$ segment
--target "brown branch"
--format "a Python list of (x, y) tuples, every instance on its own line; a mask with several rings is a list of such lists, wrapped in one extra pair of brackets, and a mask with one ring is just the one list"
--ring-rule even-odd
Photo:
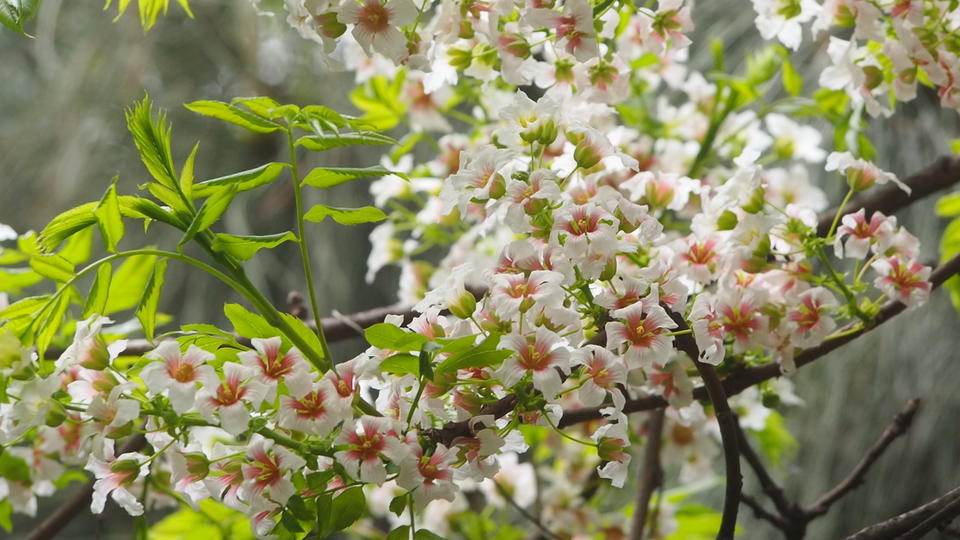
[(660, 486), (663, 480), (663, 471), (660, 461), (661, 444), (664, 426), (665, 409), (657, 409), (650, 412), (646, 425), (647, 437), (647, 444), (645, 449), (637, 498), (634, 511), (631, 540), (643, 540), (645, 527), (651, 498), (656, 489)]
[[(817, 346), (806, 349), (796, 355), (795, 360), (797, 368), (810, 364), (829, 353), (850, 342), (889, 320), (906, 309), (905, 305), (897, 301), (889, 301), (882, 306), (870, 327), (862, 327), (844, 336), (824, 342)], [(748, 388), (781, 375), (780, 366), (775, 362), (745, 369), (735, 372), (723, 380), (723, 388), (728, 396), (738, 394)], [(960, 272), (960, 254), (935, 269), (931, 272), (930, 280), (934, 289), (942, 285), (947, 279)], [(593, 407), (565, 411), (560, 423), (561, 427), (601, 418), (600, 407)], [(661, 396), (647, 396), (647, 397), (626, 401), (623, 413), (631, 413), (668, 406), (666, 400)], [(708, 398), (707, 389), (702, 386), (694, 389), (693, 398), (701, 400)], [(860, 323), (852, 323), (839, 332), (853, 331)]]
[(934, 529), (948, 524), (954, 520), (960, 513), (960, 498), (955, 498), (931, 516), (920, 523), (898, 538), (901, 540), (915, 540), (920, 538)]
[[(53, 538), (64, 528), (80, 513), (89, 506), (92, 497), (95, 480), (90, 480), (61, 505), (42, 522), (31, 530), (24, 540), (48, 540)], [(126, 441), (118, 454), (140, 451), (144, 447), (147, 441), (143, 434), (136, 434)]]
[[(688, 355), (695, 365), (704, 383), (708, 397), (713, 406), (719, 427), (724, 455), (726, 483), (721, 525), (717, 536), (718, 540), (732, 539), (734, 535), (742, 487), (742, 476), (740, 470), (736, 417), (729, 406), (723, 384), (713, 365), (699, 361), (699, 349), (692, 335), (686, 332), (675, 337), (675, 347)], [(683, 332), (689, 329), (683, 316), (663, 306), (677, 325), (676, 332)]]
[(804, 509), (810, 520), (827, 512), (832, 504), (853, 490), (864, 482), (864, 478), (869, 469), (893, 441), (905, 433), (910, 427), (920, 404), (920, 399), (914, 398), (898, 413), (884, 431), (879, 439), (872, 445), (850, 473), (835, 487), (820, 497), (812, 504)]
[(943, 495), (916, 508), (862, 529), (854, 534), (847, 536), (845, 540), (886, 540), (902, 534), (917, 526), (949, 505), (960, 501), (960, 486)]
[[(883, 190), (877, 191), (869, 195), (864, 194), (855, 198), (842, 212), (847, 213), (852, 213), (864, 207), (869, 212), (879, 211), (889, 215), (933, 193), (947, 188), (960, 181), (960, 156), (942, 156), (925, 169), (903, 180), (911, 189), (911, 195), (906, 193), (898, 187), (892, 186)], [(839, 208), (834, 208), (821, 215), (818, 222), (817, 232), (821, 237), (826, 235)]]
[(780, 517), (767, 510), (754, 498), (746, 494), (742, 493), (741, 496), (741, 502), (752, 509), (755, 515), (759, 518), (769, 522), (779, 529), (783, 530), (787, 527), (783, 522)]
[(740, 446), (740, 452), (756, 475), (764, 492), (771, 500), (781, 516), (790, 515), (797, 507), (790, 503), (787, 499), (783, 490), (773, 479), (746, 437), (746, 434), (737, 422), (738, 439)]

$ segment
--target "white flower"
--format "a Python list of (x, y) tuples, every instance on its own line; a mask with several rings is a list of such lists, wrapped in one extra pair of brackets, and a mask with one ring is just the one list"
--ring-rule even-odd
[(160, 394), (167, 390), (171, 405), (178, 414), (184, 414), (193, 407), (197, 393), (197, 383), (201, 383), (205, 386), (212, 386), (216, 384), (217, 378), (215, 371), (206, 362), (215, 359), (214, 355), (191, 344), (185, 354), (181, 353), (180, 345), (175, 340), (162, 343), (147, 356), (158, 361), (145, 366), (139, 375), (152, 394)]
[(338, 16), (340, 22), (355, 25), (351, 33), (367, 54), (371, 54), (371, 49), (397, 62), (408, 54), (406, 38), (398, 28), (413, 22), (417, 15), (417, 7), (409, 0), (366, 0), (359, 2), (352, 0), (344, 0), (339, 9)]

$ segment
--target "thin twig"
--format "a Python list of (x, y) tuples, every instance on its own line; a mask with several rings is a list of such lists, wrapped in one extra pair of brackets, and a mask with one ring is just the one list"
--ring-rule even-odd
[(657, 409), (650, 412), (646, 425), (647, 444), (645, 448), (640, 480), (636, 502), (634, 509), (633, 523), (631, 536), (631, 540), (643, 540), (650, 502), (652, 495), (661, 484), (663, 479), (663, 472), (660, 460), (660, 454), (665, 414), (665, 409)]
[(759, 457), (750, 444), (738, 421), (737, 425), (738, 435), (738, 440), (740, 444), (740, 452), (756, 475), (765, 494), (771, 499), (781, 516), (790, 514), (794, 507), (787, 499), (782, 488), (774, 481)]
[(960, 501), (960, 486), (943, 495), (918, 507), (873, 525), (866, 527), (855, 533), (846, 537), (846, 540), (887, 540), (908, 531), (953, 502)]
[(769, 522), (779, 529), (784, 530), (786, 527), (781, 518), (765, 509), (758, 501), (749, 495), (741, 492), (741, 502), (752, 509), (755, 515), (759, 518)]
[[(739, 509), (742, 486), (738, 445), (737, 420), (729, 405), (723, 384), (713, 365), (699, 361), (699, 350), (695, 340), (691, 334), (686, 333), (675, 336), (675, 346), (688, 355), (699, 372), (714, 410), (719, 427), (724, 455), (726, 483), (721, 525), (717, 536), (718, 540), (733, 539)], [(677, 325), (677, 333), (690, 329), (681, 315), (664, 306), (667, 312)]]
[(863, 483), (866, 474), (870, 468), (893, 441), (905, 433), (910, 427), (920, 404), (920, 400), (915, 398), (907, 402), (905, 406), (894, 418), (884, 431), (881, 436), (869, 449), (849, 474), (835, 487), (820, 497), (812, 504), (804, 509), (811, 519), (827, 512), (832, 504)]
[(932, 515), (899, 537), (898, 540), (915, 540), (924, 536), (925, 534), (942, 525), (948, 524), (960, 514), (960, 497), (954, 499)]

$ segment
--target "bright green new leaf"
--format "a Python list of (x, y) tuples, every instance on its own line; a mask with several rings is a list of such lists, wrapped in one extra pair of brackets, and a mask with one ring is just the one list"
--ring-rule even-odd
[[(169, 6), (169, 0), (137, 0), (138, 12), (141, 25), (145, 31), (150, 30), (161, 14), (166, 16)], [(118, 14), (114, 21), (119, 19), (125, 12), (132, 0), (118, 0)], [(177, 2), (189, 17), (193, 18), (194, 16), (190, 8), (188, 0), (177, 0)], [(106, 0), (104, 10), (109, 9), (113, 0)]]
[(23, 35), (27, 35), (23, 27), (23, 24), (34, 17), (39, 7), (39, 0), (0, 0), (0, 23), (9, 28)]
[(359, 168), (340, 167), (342, 168), (315, 168), (303, 179), (302, 184), (305, 186), (310, 186), (323, 189), (339, 185), (357, 179), (363, 178), (380, 177), (388, 175), (397, 175), (409, 181), (409, 177), (405, 174), (400, 172), (394, 171), (378, 166)]
[(236, 333), (242, 337), (251, 338), (266, 338), (275, 337), (281, 335), (280, 331), (271, 325), (261, 316), (251, 312), (241, 305), (234, 303), (224, 305), (224, 313), (232, 324)]
[(196, 143), (181, 169), (179, 183), (181, 191), (188, 200), (192, 200), (192, 193), (194, 178), (195, 161), (199, 146), (199, 142)]
[(452, 355), (439, 364), (436, 369), (437, 374), (453, 373), (461, 369), (480, 367), (488, 367), (497, 366), (512, 354), (510, 350), (496, 349), (500, 338), (499, 334), (492, 334), (474, 348), (459, 352)]
[(283, 118), (289, 115), (295, 115), (299, 112), (299, 108), (295, 105), (282, 105), (271, 98), (262, 96), (258, 97), (242, 97), (231, 99), (231, 105), (241, 105), (247, 108), (255, 115), (264, 118), (270, 119)]
[(30, 482), (30, 468), (25, 460), (4, 450), (0, 455), (0, 477), (14, 482)]
[(96, 218), (106, 249), (110, 252), (116, 253), (118, 244), (124, 234), (124, 229), (116, 187), (117, 178), (115, 177), (112, 181), (110, 186), (94, 210), (94, 215)]
[(303, 108), (300, 112), (300, 119), (308, 125), (314, 122), (318, 123), (326, 129), (335, 132), (337, 128), (342, 128), (348, 126), (348, 119), (336, 111), (327, 107), (316, 105), (311, 105)]
[(106, 312), (109, 291), (112, 278), (112, 265), (108, 263), (99, 265), (97, 271), (97, 275), (87, 296), (83, 310), (82, 317), (86, 318), (94, 314), (100, 314)]
[(9, 269), (0, 268), (0, 292), (18, 293), (23, 289), (39, 283), (43, 278), (40, 274), (32, 270), (15, 268)]
[(67, 281), (74, 277), (74, 264), (62, 256), (54, 254), (48, 255), (36, 255), (31, 257), (30, 264), (31, 268), (43, 277), (62, 283)]
[(312, 329), (308, 327), (304, 321), (288, 313), (281, 313), (280, 315), (302, 340), (306, 342), (317, 355), (323, 357), (323, 347), (316, 332)]
[(216, 251), (228, 254), (240, 260), (249, 260), (259, 249), (272, 248), (288, 241), (298, 242), (296, 235), (290, 231), (271, 235), (255, 236), (244, 236), (224, 234), (217, 234), (212, 243), (212, 247)]
[(350, 94), (351, 102), (365, 113), (358, 121), (371, 126), (375, 129), (384, 131), (391, 129), (400, 123), (406, 111), (407, 107), (400, 97), (405, 77), (401, 71), (392, 81), (383, 76), (376, 76), (370, 79), (366, 85), (355, 88)]
[(13, 532), (12, 531), (13, 522), (12, 524), (12, 503), (7, 499), (3, 499), (0, 503), (0, 528), (3, 528), (8, 534)]
[(229, 205), (237, 191), (237, 185), (233, 184), (227, 188), (219, 190), (207, 199), (195, 216), (184, 236), (179, 243), (180, 247), (184, 245), (194, 238), (197, 234), (204, 231), (218, 221)]
[(195, 511), (189, 508), (184, 508), (163, 518), (150, 528), (149, 536), (150, 540), (253, 540), (255, 537), (249, 525), (249, 519), (244, 513), (229, 508), (211, 499), (206, 499), (199, 502), (200, 511)]
[(351, 225), (381, 221), (386, 219), (386, 214), (379, 209), (371, 206), (366, 206), (358, 208), (336, 208), (318, 204), (309, 210), (304, 216), (304, 220), (315, 222), (321, 222), (328, 216), (341, 225)]
[(406, 353), (401, 353), (389, 357), (381, 362), (379, 368), (381, 372), (401, 375), (406, 374), (413, 374), (419, 377), (419, 357)]
[(33, 315), (49, 301), (50, 295), (43, 295), (39, 296), (34, 296), (23, 298), (1, 310), (0, 311), (0, 320), (10, 320)]
[(354, 132), (337, 135), (310, 135), (302, 137), (296, 141), (296, 145), (301, 146), (312, 151), (324, 151), (335, 147), (365, 145), (369, 146), (374, 145), (392, 145), (397, 144), (397, 140), (382, 134), (370, 131)]
[(282, 126), (268, 119), (264, 118), (231, 104), (217, 101), (201, 100), (184, 105), (187, 109), (198, 114), (215, 118), (239, 126), (256, 133), (270, 133), (282, 129)]
[(35, 335), (35, 343), (39, 358), (43, 358), (47, 348), (56, 334), (60, 326), (65, 313), (69, 304), (69, 295), (62, 294), (41, 314), (42, 320)]
[(138, 255), (127, 258), (114, 272), (108, 289), (106, 306), (100, 314), (107, 315), (133, 308), (139, 302), (142, 292), (146, 287), (152, 273), (157, 257), (153, 255)]
[(205, 181), (194, 185), (194, 196), (200, 198), (209, 196), (231, 186), (236, 186), (237, 192), (247, 191), (272, 182), (288, 165), (284, 163), (269, 163), (256, 168)]
[(802, 91), (802, 87), (803, 83), (802, 78), (796, 70), (792, 63), (789, 59), (785, 58), (784, 57), (781, 69), (782, 81), (784, 88), (791, 96), (798, 96)]
[(960, 216), (960, 193), (953, 193), (940, 198), (936, 204), (936, 211), (938, 215), (945, 217), (953, 217)]
[(406, 352), (419, 350), (428, 340), (427, 336), (405, 331), (395, 325), (387, 323), (380, 323), (367, 328), (364, 333), (367, 340), (372, 346), (383, 349)]
[(167, 262), (166, 259), (160, 259), (156, 263), (150, 277), (144, 290), (136, 311), (136, 317), (140, 322), (146, 338), (149, 342), (153, 342), (155, 328), (157, 321), (157, 314), (161, 292), (164, 281), (164, 274)]
[(170, 143), (170, 138), (172, 126), (167, 122), (166, 112), (159, 110), (154, 118), (152, 104), (148, 95), (144, 99), (126, 111), (127, 126), (133, 137), (141, 158), (148, 171), (155, 180), (169, 189), (174, 190), (178, 189), (178, 176), (174, 167)]
[(142, 197), (121, 195), (119, 198), (120, 209), (121, 213), (124, 217), (138, 219), (159, 221), (181, 229), (186, 225), (179, 218), (153, 201)]
[(61, 213), (52, 219), (40, 233), (38, 239), (44, 250), (53, 251), (66, 239), (78, 232), (97, 223), (97, 218), (92, 214), (98, 203), (91, 201)]

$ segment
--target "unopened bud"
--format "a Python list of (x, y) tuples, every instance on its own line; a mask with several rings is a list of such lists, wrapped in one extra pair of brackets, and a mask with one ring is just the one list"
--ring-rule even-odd
[(596, 148), (585, 138), (584, 138), (578, 142), (574, 152), (574, 159), (578, 166), (583, 169), (590, 169), (599, 163), (602, 157)]
[(608, 259), (602, 272), (600, 276), (600, 280), (605, 281), (611, 280), (615, 276), (617, 272), (617, 262), (616, 257), (612, 257)]
[(876, 181), (876, 174), (872, 171), (860, 168), (852, 168), (847, 170), (847, 184), (855, 191), (862, 191), (868, 189), (874, 185)]
[(87, 343), (81, 353), (79, 365), (85, 368), (98, 371), (108, 368), (110, 357), (106, 342), (102, 337), (98, 335)]
[(448, 305), (449, 312), (460, 319), (468, 319), (473, 315), (477, 304), (476, 299), (470, 291), (464, 290), (460, 292), (454, 301)]
[(332, 39), (339, 37), (345, 32), (347, 27), (338, 20), (335, 12), (328, 12), (316, 16), (315, 20), (321, 34), (326, 37)]
[(765, 204), (765, 190), (761, 187), (755, 188), (747, 202), (740, 207), (749, 214), (755, 214), (761, 211)]

